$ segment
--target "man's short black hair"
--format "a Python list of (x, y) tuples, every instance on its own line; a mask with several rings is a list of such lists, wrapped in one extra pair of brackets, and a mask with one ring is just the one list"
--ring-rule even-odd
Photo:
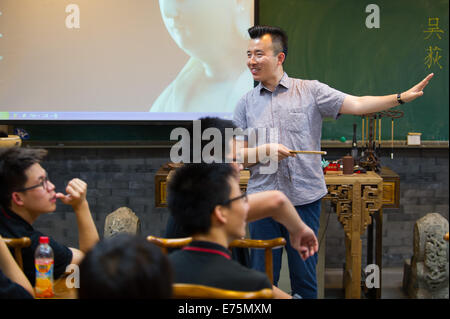
[(31, 166), (37, 163), (40, 163), (47, 154), (47, 151), (43, 149), (34, 149), (14, 147), (10, 148), (0, 149), (0, 205), (6, 208), (10, 208), (12, 193), (17, 190), (23, 188), (27, 181), (27, 177), (25, 171)]
[(230, 164), (222, 163), (224, 164), (215, 163), (209, 164), (201, 163), (197, 164), (186, 164), (176, 170), (168, 185), (168, 207), (172, 215), (175, 220), (189, 236), (197, 234), (205, 234), (210, 230), (211, 224), (211, 215), (215, 207), (224, 203), (230, 198), (231, 191), (230, 178), (238, 178), (238, 173)]
[(268, 34), (270, 35), (272, 40), (274, 53), (276, 55), (282, 51), (285, 55), (286, 59), (288, 52), (288, 37), (285, 31), (278, 27), (272, 26), (260, 25), (256, 25), (248, 29), (249, 34), (251, 39), (257, 39), (262, 37), (263, 35)]
[[(214, 162), (219, 163), (224, 163), (226, 155), (226, 148), (230, 140), (227, 134), (227, 129), (235, 130), (237, 127), (232, 120), (228, 120), (217, 117), (203, 117), (199, 119), (201, 127), (201, 138), (206, 130), (210, 128), (214, 128), (218, 130), (221, 135), (221, 139), (222, 153), (220, 157), (215, 154), (209, 154), (214, 157)], [(193, 149), (193, 142), (192, 138), (194, 138), (194, 122), (189, 124), (188, 129), (191, 138), (190, 149), (190, 162), (193, 163), (194, 154)], [(202, 151), (207, 144), (209, 144), (212, 140), (204, 140), (202, 138), (200, 143), (201, 147), (200, 150)], [(202, 156), (201, 160), (203, 163), (205, 159)]]
[(162, 253), (161, 249), (144, 238), (127, 234), (120, 234), (100, 242), (90, 251), (86, 255), (80, 265), (80, 278), (79, 299), (164, 299), (171, 298), (173, 278), (172, 270), (167, 257)]

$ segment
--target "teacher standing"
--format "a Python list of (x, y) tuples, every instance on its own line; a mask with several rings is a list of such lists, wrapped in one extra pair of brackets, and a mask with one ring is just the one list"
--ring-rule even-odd
[[(247, 53), (247, 65), (253, 77), (259, 84), (240, 99), (234, 112), (234, 120), (236, 125), (244, 129), (264, 128), (276, 132), (276, 141), (268, 139), (270, 134), (266, 134), (267, 139), (256, 145), (247, 145), (243, 153), (244, 162), (251, 172), (247, 192), (251, 193), (269, 190), (279, 190), (286, 194), (295, 207), (301, 218), (318, 235), (321, 199), (327, 192), (321, 165), (321, 155), (292, 155), (289, 150), (320, 150), (322, 122), (325, 117), (337, 119), (342, 114), (353, 114), (358, 115), (379, 112), (412, 101), (423, 94), (423, 90), (434, 74), (429, 74), (424, 80), (405, 92), (382, 96), (354, 96), (341, 92), (315, 80), (306, 80), (291, 78), (284, 72), (283, 65), (288, 52), (287, 35), (281, 28), (269, 26), (253, 26), (248, 31), (250, 38)], [(317, 298), (317, 285), (316, 274), (317, 254), (304, 261), (290, 245), (287, 239), (287, 250), (292, 293), (305, 298)], [(284, 227), (271, 218), (267, 218), (249, 224), (250, 236), (255, 239), (268, 239), (282, 236), (288, 239), (289, 235)], [(272, 174), (262, 174), (259, 169), (265, 160), (258, 155), (275, 153), (279, 161), (277, 171)], [(274, 285), (278, 282), (281, 265), (282, 249), (274, 250)], [(254, 250), (251, 257), (252, 267), (264, 271), (264, 254)], [(249, 158), (254, 158), (257, 162), (249, 163)]]

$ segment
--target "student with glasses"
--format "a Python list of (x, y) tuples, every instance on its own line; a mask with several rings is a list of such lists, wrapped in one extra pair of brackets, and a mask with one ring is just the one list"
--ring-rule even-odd
[[(315, 254), (318, 250), (318, 244), (317, 239), (313, 231), (303, 221), (298, 214), (295, 208), (285, 194), (277, 190), (270, 190), (259, 192), (248, 195), (249, 210), (246, 222), (250, 222), (267, 218), (272, 218), (286, 228), (289, 234), (288, 245), (298, 252), (302, 259), (306, 259)], [(238, 127), (232, 121), (214, 117), (204, 117), (199, 119), (201, 136), (210, 128), (216, 129), (220, 132), (222, 147), (222, 158), (216, 158), (214, 154), (209, 154), (215, 159), (212, 161), (225, 162), (225, 158), (237, 172), (243, 169), (243, 165), (239, 163), (237, 158), (239, 153), (240, 143), (235, 137), (231, 136), (227, 138), (226, 130), (233, 130)], [(165, 234), (166, 238), (177, 238), (189, 236), (170, 214), (168, 221)], [(245, 266), (250, 267), (250, 262), (247, 249), (239, 248), (232, 248), (233, 258)], [(212, 141), (205, 139), (200, 140), (201, 150)], [(194, 130), (193, 124), (188, 127), (190, 137), (194, 137)], [(190, 162), (193, 162), (193, 151), (191, 148), (190, 152)], [(207, 158), (202, 158), (202, 162), (206, 162)], [(169, 180), (172, 173), (170, 173), (167, 180)], [(192, 149), (193, 143), (189, 143)]]
[(33, 286), (35, 282), (34, 253), (39, 243), (39, 237), (46, 236), (33, 228), (33, 224), (41, 215), (56, 211), (57, 199), (64, 204), (72, 206), (77, 218), (79, 241), (79, 248), (69, 248), (57, 242), (50, 237), (50, 244), (54, 253), (54, 279), (63, 275), (68, 264), (79, 264), (87, 251), (98, 242), (99, 236), (91, 215), (88, 203), (86, 199), (87, 183), (75, 177), (68, 183), (64, 193), (55, 191), (55, 186), (49, 179), (46, 171), (40, 164), (48, 151), (40, 149), (10, 148), (0, 150), (0, 235), (7, 238), (29, 237), (32, 243), (30, 247), (22, 249), (24, 272)]
[(241, 194), (239, 183), (239, 176), (236, 170), (229, 164), (206, 164), (205, 163), (184, 165), (176, 170), (168, 185), (168, 207), (177, 223), (193, 238), (192, 242), (187, 246), (168, 255), (174, 271), (174, 282), (204, 285), (224, 289), (243, 291), (254, 291), (272, 287), (266, 274), (243, 266), (231, 258), (231, 254), (227, 247), (234, 240), (244, 237), (246, 233), (246, 223), (249, 207), (246, 194)]

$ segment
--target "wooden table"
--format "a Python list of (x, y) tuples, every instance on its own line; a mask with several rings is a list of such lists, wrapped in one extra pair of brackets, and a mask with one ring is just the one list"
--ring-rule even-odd
[(66, 282), (66, 275), (63, 275), (63, 276), (56, 280), (54, 282), (53, 288), (54, 292), (54, 296), (50, 298), (36, 298), (39, 299), (77, 299), (78, 293), (76, 288), (68, 288)]
[[(372, 297), (381, 298), (382, 246), (382, 207), (399, 207), (399, 176), (389, 168), (383, 167), (379, 175), (373, 172), (362, 174), (343, 175), (342, 173), (334, 175), (325, 175), (325, 181), (328, 189), (328, 193), (323, 200), (330, 201), (334, 207), (339, 221), (344, 226), (346, 253), (344, 279), (345, 297), (359, 299), (361, 295), (361, 284), (362, 236), (368, 227), (367, 264), (373, 264), (373, 220), (376, 224), (376, 237), (375, 262), (379, 267), (380, 273), (380, 288), (371, 291)], [(155, 177), (155, 207), (166, 207), (166, 185), (167, 176), (172, 169), (171, 164), (166, 164), (159, 169)], [(245, 192), (250, 175), (248, 171), (241, 171), (240, 182), (241, 189)]]
[(77, 299), (78, 293), (78, 289), (76, 288), (68, 288), (66, 282), (66, 277), (64, 276), (55, 281), (54, 284), (54, 297), (51, 299)]

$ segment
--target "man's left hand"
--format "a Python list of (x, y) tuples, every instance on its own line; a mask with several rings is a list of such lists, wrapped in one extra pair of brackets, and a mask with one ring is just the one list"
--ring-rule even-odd
[(426, 87), (430, 80), (434, 75), (434, 73), (430, 73), (429, 75), (420, 82), (407, 91), (403, 92), (400, 97), (403, 102), (410, 102), (423, 95), (424, 94), (423, 89)]

